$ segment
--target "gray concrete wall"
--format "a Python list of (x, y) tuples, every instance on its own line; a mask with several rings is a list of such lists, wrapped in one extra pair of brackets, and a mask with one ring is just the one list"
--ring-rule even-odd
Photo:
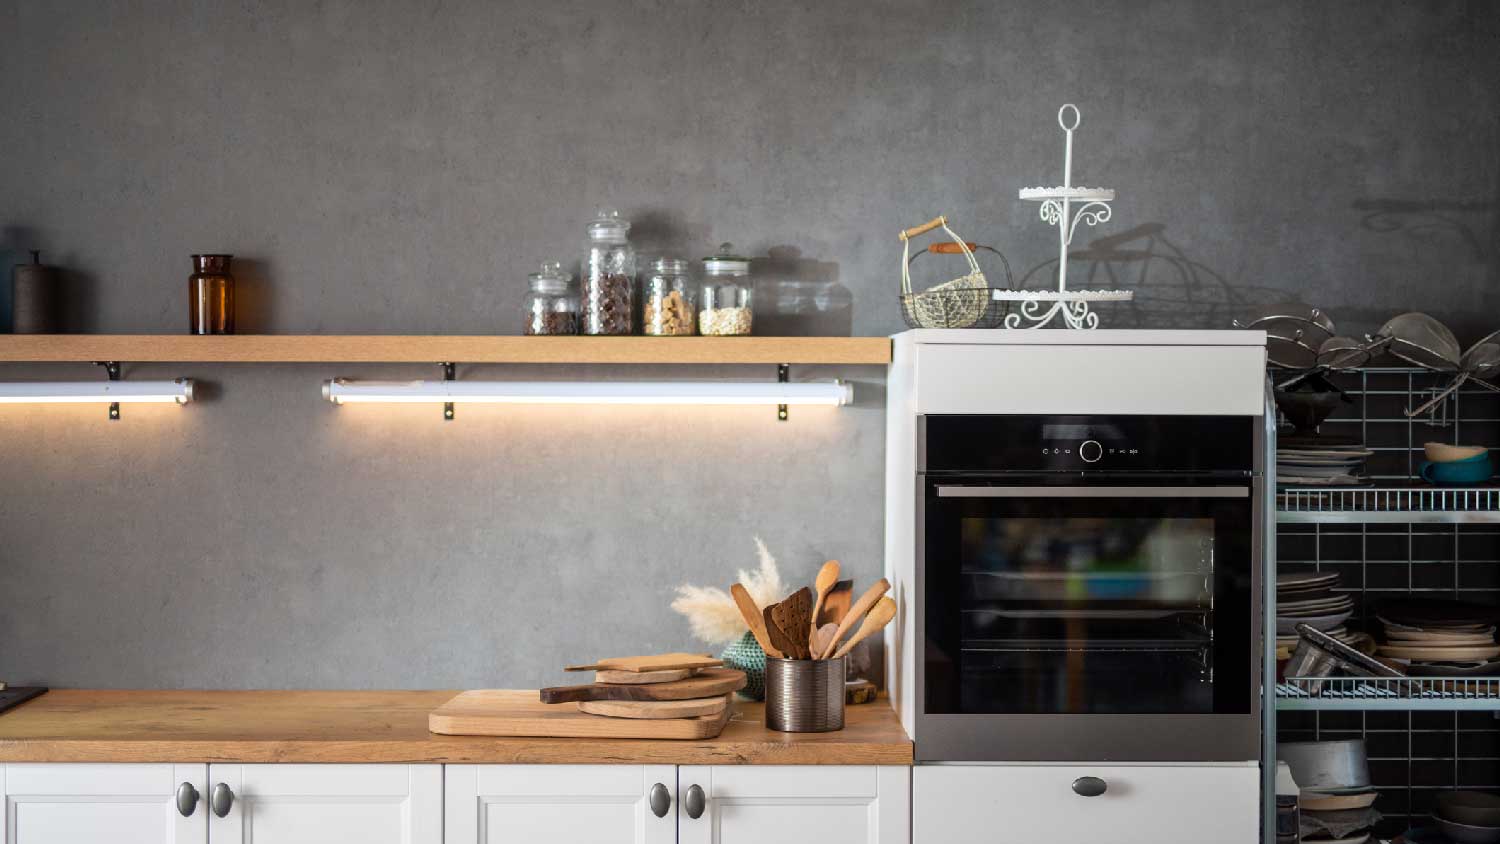
[[(1059, 103), (1080, 104), (1076, 181), (1118, 189), (1114, 221), (1080, 234), (1074, 282), (1131, 286), (1138, 302), (1104, 311), (1107, 326), (1216, 327), (1253, 304), (1296, 298), (1327, 308), (1345, 329), (1370, 330), (1396, 311), (1425, 308), (1471, 339), (1500, 325), (1496, 205), (1500, 181), (1500, 14), (1491, 3), (1295, 2), (948, 3), (822, 2), (76, 3), (23, 0), (0, 7), (0, 250), (39, 248), (70, 270), (80, 331), (181, 331), (189, 253), (227, 250), (239, 256), (244, 329), (283, 332), (516, 333), (525, 273), (549, 255), (575, 261), (593, 207), (610, 202), (634, 219), (641, 248), (701, 256), (726, 239), (761, 259), (762, 326), (779, 333), (882, 334), (899, 329), (897, 229), (946, 212), (966, 237), (1001, 248), (1033, 287), (1049, 272), (1056, 241), (1015, 189), (1060, 180)], [(793, 577), (809, 578), (822, 559), (838, 556), (864, 581), (881, 569), (882, 374), (858, 367), (799, 372), (858, 380), (861, 403), (849, 411), (800, 411), (784, 426), (757, 411), (469, 410), (447, 425), (431, 410), (335, 409), (318, 399), (318, 381), (334, 375), (433, 377), (426, 367), (134, 366), (128, 377), (191, 375), (214, 385), (208, 399), (189, 408), (134, 409), (111, 425), (97, 408), (0, 410), (0, 678), (89, 686), (468, 687), (546, 683), (564, 660), (690, 645), (686, 624), (664, 608), (679, 581), (726, 584), (762, 534)], [(0, 367), (0, 378), (97, 377), (88, 366)], [(666, 377), (674, 372), (575, 369), (560, 377)], [(922, 260), (919, 282), (952, 276), (952, 266)]]

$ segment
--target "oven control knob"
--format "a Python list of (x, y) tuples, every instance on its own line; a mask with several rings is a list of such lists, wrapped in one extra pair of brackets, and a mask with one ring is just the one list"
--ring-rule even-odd
[(1083, 442), (1079, 447), (1079, 455), (1085, 462), (1092, 463), (1096, 462), (1101, 459), (1104, 453), (1104, 449), (1099, 442), (1092, 440), (1088, 440)]

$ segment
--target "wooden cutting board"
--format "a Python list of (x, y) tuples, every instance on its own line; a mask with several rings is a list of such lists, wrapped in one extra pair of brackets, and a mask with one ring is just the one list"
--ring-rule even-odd
[(656, 655), (608, 658), (600, 660), (593, 664), (565, 667), (566, 671), (607, 670), (642, 672), (681, 669), (698, 669), (715, 667), (723, 665), (722, 660), (705, 655), (682, 653), (669, 653)]
[(709, 715), (717, 715), (729, 704), (726, 696), (712, 698), (664, 701), (584, 701), (576, 704), (579, 710), (590, 714), (617, 718), (658, 719), (688, 718)]
[(580, 712), (574, 704), (545, 704), (538, 701), (538, 690), (480, 690), (463, 692), (429, 713), (429, 731), (437, 734), (531, 737), (686, 740), (704, 740), (718, 736), (731, 716), (734, 707), (726, 706), (720, 714), (688, 718), (653, 720), (603, 717)]
[(539, 691), (540, 701), (547, 704), (589, 701), (666, 701), (705, 698), (721, 696), (740, 689), (747, 685), (744, 671), (724, 668), (711, 668), (683, 680), (649, 684), (615, 684), (599, 683), (545, 688)]
[(667, 682), (685, 679), (698, 673), (698, 669), (673, 669), (659, 671), (637, 672), (606, 670), (595, 671), (594, 682), (609, 684), (646, 684)]

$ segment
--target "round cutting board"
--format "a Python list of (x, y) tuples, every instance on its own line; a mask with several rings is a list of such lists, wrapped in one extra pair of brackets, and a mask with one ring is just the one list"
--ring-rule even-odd
[(621, 718), (648, 719), (666, 719), (696, 717), (721, 713), (728, 704), (726, 695), (712, 698), (665, 701), (582, 701), (577, 704), (580, 711), (591, 714)]

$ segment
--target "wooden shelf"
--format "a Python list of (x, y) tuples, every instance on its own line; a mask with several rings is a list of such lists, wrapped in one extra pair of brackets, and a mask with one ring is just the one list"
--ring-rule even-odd
[(141, 335), (0, 335), (0, 362), (95, 362), (302, 363), (406, 362), (608, 364), (890, 364), (893, 345), (888, 337), (560, 337), (404, 335), (255, 335), (205, 336)]

